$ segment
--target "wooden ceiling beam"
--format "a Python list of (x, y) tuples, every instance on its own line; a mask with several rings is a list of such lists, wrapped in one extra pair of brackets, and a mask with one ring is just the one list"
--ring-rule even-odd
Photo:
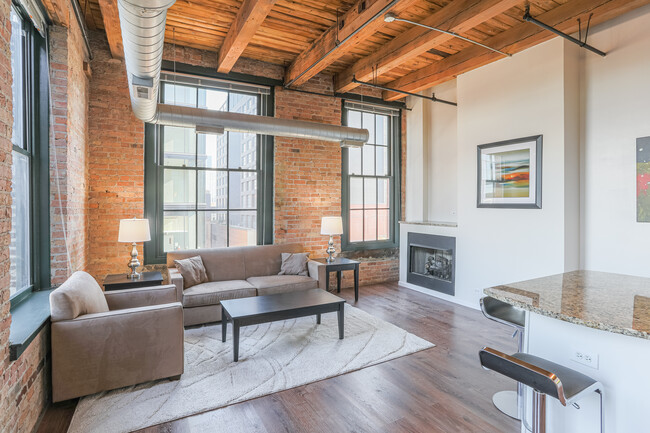
[(117, 0), (98, 0), (105, 30), (111, 54), (114, 59), (124, 59), (124, 52), (117, 4)]
[(50, 17), (55, 24), (60, 25), (67, 28), (69, 25), (69, 15), (70, 17), (69, 3), (64, 0), (43, 0), (43, 4)]
[[(418, 0), (358, 0), (350, 9), (339, 18), (338, 23), (330, 27), (299, 55), (287, 69), (285, 77), (285, 83), (295, 87), (301, 85), (330, 65), (363, 40), (377, 31), (383, 24), (383, 18), (379, 16), (381, 11), (390, 9), (394, 13), (399, 13), (414, 4)], [(349, 37), (345, 44), (339, 43)]]
[[(503, 58), (500, 54), (492, 52), (478, 46), (472, 46), (460, 52), (424, 68), (417, 70), (386, 84), (387, 87), (413, 92), (417, 92), (448, 81), (459, 75)], [(566, 33), (573, 33), (578, 31), (577, 17), (583, 18), (582, 23), (587, 22), (589, 15), (594, 13), (590, 25), (594, 26), (645, 5), (650, 4), (650, 0), (575, 0), (564, 4), (536, 17), (543, 22)], [(482, 42), (488, 46), (514, 54), (551, 39), (557, 36), (531, 23), (523, 22), (507, 30)], [(383, 99), (391, 101), (401, 99), (405, 95), (395, 92), (383, 91)]]
[(271, 10), (277, 0), (244, 0), (227, 34), (223, 44), (219, 50), (217, 71), (221, 73), (229, 73), (240, 56), (249, 43), (253, 38)]
[[(407, 61), (425, 53), (430, 50), (454, 38), (453, 36), (416, 26), (414, 26), (406, 32), (393, 39), (372, 54), (358, 61), (335, 77), (335, 90), (342, 93), (348, 92), (359, 85), (352, 82), (353, 78), (363, 81), (368, 81), (374, 77), (382, 75)], [(449, 4), (423, 20), (421, 24), (458, 33), (463, 33), (521, 3), (521, 0), (458, 0)]]

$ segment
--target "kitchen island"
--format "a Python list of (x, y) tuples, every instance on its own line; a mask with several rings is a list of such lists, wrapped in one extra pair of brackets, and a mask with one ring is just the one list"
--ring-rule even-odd
[[(605, 432), (633, 432), (650, 431), (650, 317), (650, 278), (646, 278), (592, 271), (576, 271), (485, 289), (485, 294), (527, 310), (525, 351), (579, 371), (603, 383), (605, 390)], [(598, 398), (596, 394), (590, 398), (586, 398), (579, 408), (563, 407), (555, 399), (548, 399), (547, 420), (547, 433), (564, 432), (577, 433), (598, 432)]]

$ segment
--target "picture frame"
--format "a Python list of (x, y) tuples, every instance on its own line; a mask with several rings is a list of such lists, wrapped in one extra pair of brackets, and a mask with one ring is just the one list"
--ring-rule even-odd
[(477, 146), (477, 208), (485, 208), (542, 209), (542, 153), (543, 135), (532, 136), (481, 145)]

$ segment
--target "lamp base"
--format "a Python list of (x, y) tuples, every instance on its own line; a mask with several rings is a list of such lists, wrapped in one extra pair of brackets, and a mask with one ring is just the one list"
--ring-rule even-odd
[(333, 237), (331, 234), (329, 239), (328, 246), (328, 247), (326, 251), (328, 255), (327, 262), (327, 263), (331, 263), (336, 259), (332, 256), (336, 253), (336, 251), (334, 247)]
[(136, 246), (136, 242), (132, 243), (131, 259), (129, 263), (128, 262), (128, 267), (131, 268), (131, 272), (128, 276), (128, 278), (133, 280), (141, 278), (141, 274), (136, 271), (136, 270), (141, 264), (137, 257), (138, 253)]

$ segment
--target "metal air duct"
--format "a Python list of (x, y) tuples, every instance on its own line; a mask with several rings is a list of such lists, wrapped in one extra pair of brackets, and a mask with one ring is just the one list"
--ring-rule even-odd
[(341, 142), (345, 146), (362, 146), (369, 138), (368, 130), (312, 122), (217, 111), (187, 107), (158, 104), (158, 99), (161, 67), (164, 44), (164, 35), (167, 9), (173, 5), (176, 0), (118, 0), (118, 6), (131, 101), (134, 115), (145, 122), (193, 128), (199, 127), (202, 131), (223, 130)]

